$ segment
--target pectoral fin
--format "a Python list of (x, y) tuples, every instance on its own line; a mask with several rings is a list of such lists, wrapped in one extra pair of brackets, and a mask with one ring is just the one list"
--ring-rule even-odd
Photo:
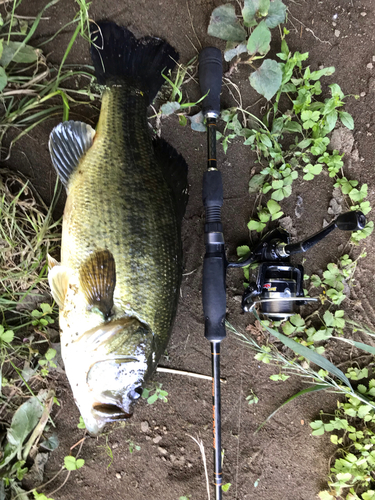
[(112, 253), (107, 250), (100, 250), (92, 254), (81, 267), (80, 274), (80, 283), (90, 308), (97, 308), (103, 315), (106, 320), (110, 316), (113, 305), (113, 296), (116, 283), (116, 268), (114, 259)]
[(49, 148), (53, 165), (59, 176), (62, 183), (67, 187), (70, 176), (77, 166), (84, 155), (92, 145), (95, 134), (95, 130), (90, 125), (77, 121), (69, 121), (58, 124), (51, 132), (49, 142)]
[[(63, 309), (65, 298), (67, 292), (69, 281), (69, 272), (67, 268), (60, 265), (53, 259), (55, 263), (50, 269), (48, 275), (49, 284), (51, 289), (52, 295), (55, 301), (58, 305), (60, 309)], [(49, 267), (50, 265), (50, 259), (49, 261)]]

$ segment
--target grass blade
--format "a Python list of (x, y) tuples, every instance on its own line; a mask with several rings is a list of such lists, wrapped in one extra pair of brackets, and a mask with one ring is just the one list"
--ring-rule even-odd
[(324, 370), (329, 372), (338, 378), (352, 391), (354, 391), (348, 379), (342, 371), (325, 358), (319, 354), (313, 351), (307, 347), (300, 344), (289, 338), (283, 334), (276, 330), (265, 325), (260, 319), (256, 311), (254, 309), (254, 315), (262, 325), (269, 333), (273, 335), (285, 345), (294, 351), (295, 353), (304, 357), (311, 362), (319, 366)]
[(255, 435), (280, 409), (284, 406), (298, 397), (305, 394), (318, 391), (325, 390), (330, 386), (326, 385), (315, 385), (300, 391), (289, 398), (278, 407), (275, 411), (270, 414), (262, 424), (258, 427), (254, 433)]

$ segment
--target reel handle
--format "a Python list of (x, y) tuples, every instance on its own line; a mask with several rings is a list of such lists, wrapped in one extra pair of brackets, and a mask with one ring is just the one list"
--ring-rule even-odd
[(202, 50), (199, 56), (199, 82), (202, 95), (206, 95), (203, 101), (202, 110), (205, 118), (218, 118), (220, 114), (220, 96), (222, 84), (222, 54), (220, 50), (214, 47), (207, 47)]
[(360, 211), (353, 211), (347, 212), (339, 215), (335, 221), (334, 221), (338, 229), (345, 231), (354, 231), (361, 230), (365, 227), (366, 221), (364, 214)]

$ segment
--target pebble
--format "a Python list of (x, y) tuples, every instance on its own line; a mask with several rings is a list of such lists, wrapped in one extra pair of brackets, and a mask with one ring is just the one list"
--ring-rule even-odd
[(337, 37), (341, 36), (340, 35), (340, 30), (335, 30), (334, 35)]
[(158, 443), (162, 440), (162, 436), (159, 435), (157, 436), (153, 439), (153, 441), (156, 445)]
[(161, 454), (166, 455), (168, 453), (166, 449), (159, 446), (158, 449), (158, 450)]
[(372, 61), (375, 62), (375, 56), (372, 56)]
[(362, 97), (366, 96), (366, 92), (361, 92), (360, 95)]
[(366, 67), (369, 69), (373, 69), (373, 64), (372, 63), (368, 63)]
[(365, 12), (361, 12), (361, 16), (364, 17), (368, 14)]
[(121, 479), (121, 474), (120, 473), (116, 473), (116, 477), (117, 479)]
[(112, 448), (113, 449), (119, 448), (117, 447), (119, 446), (118, 443), (113, 443)]
[(143, 421), (141, 424), (141, 431), (143, 432), (147, 432), (149, 429), (149, 423), (147, 421)]

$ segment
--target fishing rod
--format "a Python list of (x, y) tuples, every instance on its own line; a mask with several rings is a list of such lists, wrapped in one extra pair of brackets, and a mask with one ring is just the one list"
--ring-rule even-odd
[(226, 336), (225, 326), (226, 304), (226, 272), (228, 268), (244, 267), (254, 263), (259, 263), (256, 281), (250, 283), (244, 292), (242, 300), (242, 308), (244, 312), (252, 312), (257, 305), (260, 313), (271, 320), (282, 321), (298, 313), (300, 306), (317, 299), (304, 297), (303, 282), (304, 270), (302, 265), (293, 265), (290, 261), (290, 256), (305, 252), (328, 236), (333, 230), (352, 231), (362, 230), (366, 224), (366, 218), (361, 211), (352, 211), (341, 214), (322, 230), (298, 243), (290, 243), (290, 235), (285, 229), (277, 228), (266, 233), (257, 246), (239, 262), (228, 262), (225, 253), (223, 230), (221, 220), (221, 208), (223, 204), (223, 190), (221, 174), (217, 169), (216, 150), (216, 138), (217, 120), (220, 114), (220, 97), (222, 82), (222, 56), (219, 48), (207, 47), (199, 55), (199, 81), (203, 97), (202, 112), (206, 120), (208, 153), (207, 169), (203, 177), (203, 202), (205, 210), (205, 255), (203, 265), (202, 299), (205, 322), (205, 337), (211, 342), (212, 362), (213, 430), (215, 499), (222, 500), (221, 416), (220, 369), (220, 343)]
[(203, 177), (203, 202), (205, 209), (205, 243), (206, 251), (203, 264), (203, 276), (202, 295), (205, 320), (205, 337), (211, 342), (213, 413), (214, 480), (216, 500), (222, 500), (222, 469), (221, 446), (221, 404), (220, 381), (220, 343), (226, 336), (225, 325), (226, 303), (226, 258), (225, 254), (223, 230), (221, 222), (221, 208), (223, 204), (223, 190), (221, 174), (217, 169), (216, 150), (216, 121), (220, 114), (220, 97), (222, 82), (222, 55), (219, 49), (207, 46), (199, 55), (199, 79), (202, 95), (206, 96), (203, 101), (202, 111), (206, 121), (208, 154), (207, 169)]

